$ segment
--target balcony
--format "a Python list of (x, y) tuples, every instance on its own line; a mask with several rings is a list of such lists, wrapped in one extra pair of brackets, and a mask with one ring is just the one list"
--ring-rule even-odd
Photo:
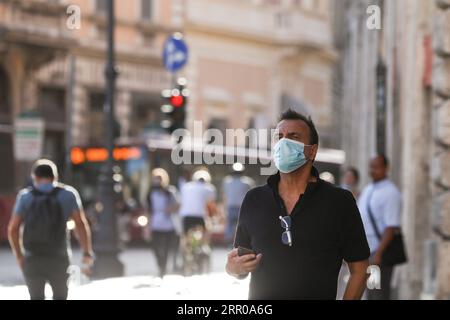
[(254, 2), (248, 1), (222, 0), (213, 1), (207, 0), (188, 0), (186, 19), (186, 27), (205, 31), (214, 32), (271, 42), (281, 45), (303, 45), (317, 47), (330, 47), (332, 43), (332, 34), (329, 13), (316, 14), (312, 11), (308, 12), (299, 8), (280, 7), (255, 5)]
[(74, 41), (66, 24), (67, 15), (65, 1), (61, 0), (5, 0), (0, 3), (0, 35), (5, 42), (20, 44), (36, 48), (46, 47), (44, 48), (60, 49), (67, 48)]

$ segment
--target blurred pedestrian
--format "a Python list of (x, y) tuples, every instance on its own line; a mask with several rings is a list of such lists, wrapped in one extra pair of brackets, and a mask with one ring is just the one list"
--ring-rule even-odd
[(232, 244), (234, 238), (241, 205), (246, 193), (252, 188), (253, 188), (255, 184), (253, 180), (243, 174), (245, 168), (243, 164), (239, 163), (235, 163), (232, 167), (232, 173), (224, 178), (223, 185), (222, 183), (223, 201), (226, 209), (227, 217), (227, 223), (225, 233), (225, 242), (228, 244)]
[(178, 190), (181, 190), (184, 184), (191, 181), (192, 179), (192, 173), (189, 169), (185, 168), (183, 168), (180, 176), (178, 179)]
[(389, 162), (386, 156), (382, 155), (378, 155), (370, 161), (370, 174), (373, 182), (364, 188), (359, 199), (358, 204), (362, 217), (371, 253), (370, 263), (374, 265), (378, 265), (381, 270), (381, 289), (368, 290), (368, 300), (390, 300), (391, 282), (394, 266), (386, 264), (383, 260), (383, 255), (393, 240), (395, 235), (400, 232), (401, 218), (401, 193), (392, 181), (388, 177)]
[[(83, 260), (84, 268), (91, 268), (93, 261), (93, 255), (90, 229), (84, 214), (80, 198), (77, 191), (72, 187), (58, 183), (58, 174), (56, 166), (52, 161), (42, 159), (36, 162), (33, 166), (31, 174), (34, 186), (21, 190), (17, 197), (8, 229), (9, 240), (18, 263), (21, 268), (32, 300), (45, 300), (45, 284), (48, 282), (52, 288), (54, 300), (67, 300), (68, 290), (67, 282), (68, 278), (67, 271), (69, 264), (67, 221), (71, 218), (74, 222), (77, 234), (83, 253)], [(23, 226), (23, 235), (20, 235), (21, 226)], [(23, 252), (21, 247), (23, 243)]]
[[(182, 266), (180, 261), (181, 257), (180, 254), (180, 250), (181, 238), (183, 234), (182, 218), (178, 210), (177, 214), (172, 215), (172, 220), (174, 224), (175, 230), (175, 239), (173, 259), (173, 270), (177, 272), (182, 270)], [(181, 190), (184, 184), (192, 180), (192, 174), (190, 170), (186, 168), (182, 168), (181, 174), (178, 178), (177, 184), (178, 190)]]
[(193, 180), (184, 184), (180, 192), (180, 200), (181, 204), (180, 211), (180, 215), (183, 220), (183, 233), (186, 234), (192, 228), (199, 226), (206, 228), (205, 217), (208, 215), (213, 215), (216, 211), (216, 206), (215, 202), (216, 198), (216, 188), (210, 183), (211, 177), (208, 171), (201, 169), (203, 170), (197, 170), (193, 175)]
[(154, 251), (157, 261), (159, 271), (159, 275), (161, 278), (165, 276), (167, 271), (167, 264), (169, 253), (175, 249), (176, 239), (175, 227), (171, 216), (177, 213), (178, 207), (178, 203), (176, 195), (175, 187), (169, 185), (170, 182), (168, 173), (164, 169), (158, 168), (152, 171), (151, 178), (151, 189), (148, 198), (148, 203), (150, 214), (152, 232), (153, 246)]
[(358, 169), (357, 169), (353, 167), (350, 167), (345, 170), (341, 187), (342, 188), (351, 192), (355, 198), (356, 199), (358, 199), (359, 195), (359, 191), (358, 187), (359, 183), (359, 179), (360, 175)]
[[(351, 192), (355, 199), (358, 199), (359, 195), (359, 191), (358, 187), (359, 181), (359, 172), (356, 168), (352, 167), (348, 167), (345, 171), (342, 179), (341, 188), (347, 190)], [(337, 299), (339, 300), (343, 299), (347, 285), (350, 274), (347, 264), (343, 260), (338, 279), (338, 284)]]

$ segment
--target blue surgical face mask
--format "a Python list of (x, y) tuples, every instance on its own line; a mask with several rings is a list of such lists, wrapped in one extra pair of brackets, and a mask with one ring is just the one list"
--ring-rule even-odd
[(280, 172), (285, 173), (289, 173), (293, 172), (303, 166), (308, 162), (304, 153), (304, 149), (306, 145), (300, 142), (285, 138), (283, 138), (275, 145), (273, 153), (273, 157), (275, 165)]
[(54, 184), (52, 183), (40, 183), (35, 185), (36, 189), (41, 192), (48, 193), (52, 191), (54, 187)]

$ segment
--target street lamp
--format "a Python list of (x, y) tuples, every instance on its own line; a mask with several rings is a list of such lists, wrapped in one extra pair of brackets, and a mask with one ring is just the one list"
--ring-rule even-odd
[(118, 257), (119, 251), (119, 242), (114, 190), (113, 170), (114, 164), (113, 152), (114, 148), (114, 108), (115, 82), (117, 75), (115, 68), (114, 35), (115, 26), (114, 9), (114, 0), (107, 0), (107, 16), (108, 20), (107, 39), (108, 43), (106, 72), (105, 73), (107, 87), (106, 94), (106, 100), (104, 106), (106, 134), (106, 144), (108, 151), (108, 158), (102, 169), (99, 181), (99, 186), (100, 202), (102, 203), (101, 210), (98, 217), (99, 229), (94, 238), (94, 248), (96, 255), (93, 271), (94, 278), (118, 277), (124, 275), (124, 267)]

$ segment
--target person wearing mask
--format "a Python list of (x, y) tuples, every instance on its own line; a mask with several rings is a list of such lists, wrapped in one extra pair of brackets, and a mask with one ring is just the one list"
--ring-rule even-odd
[(169, 185), (169, 177), (167, 172), (164, 169), (158, 168), (152, 171), (151, 178), (151, 189), (148, 198), (148, 205), (150, 213), (150, 217), (151, 221), (150, 225), (152, 229), (153, 247), (158, 266), (159, 273), (159, 277), (163, 278), (166, 274), (167, 270), (167, 263), (170, 252), (174, 251), (176, 243), (176, 236), (174, 224), (172, 219), (172, 215), (175, 214), (178, 208), (178, 202), (176, 196), (176, 192), (173, 187)]
[[(45, 286), (48, 282), (53, 290), (53, 300), (66, 300), (68, 295), (68, 271), (70, 255), (67, 225), (68, 220), (74, 220), (75, 228), (83, 254), (83, 263), (85, 272), (89, 273), (92, 266), (94, 257), (92, 248), (90, 228), (86, 219), (78, 192), (72, 187), (58, 183), (58, 173), (56, 165), (51, 160), (40, 159), (33, 166), (31, 174), (33, 183), (31, 187), (22, 190), (18, 194), (11, 219), (8, 228), (8, 236), (11, 247), (24, 276), (31, 300), (45, 300)], [(23, 233), (19, 232), (23, 226)]]
[(366, 286), (369, 250), (360, 215), (353, 194), (322, 180), (314, 164), (319, 142), (319, 136), (312, 120), (292, 110), (288, 110), (282, 114), (276, 129), (276, 143), (273, 149), (273, 160), (279, 172), (269, 178), (267, 184), (250, 190), (246, 195), (241, 207), (233, 250), (229, 253), (225, 271), (241, 280), (251, 273), (249, 299), (321, 299), (336, 300), (338, 274), (343, 259), (347, 262), (350, 270), (350, 277), (343, 299), (360, 299)]

